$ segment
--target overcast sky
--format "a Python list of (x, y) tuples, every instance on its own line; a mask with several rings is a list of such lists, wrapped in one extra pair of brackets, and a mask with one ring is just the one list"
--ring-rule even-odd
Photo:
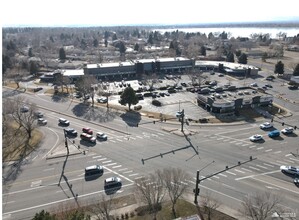
[(1, 2), (1, 22), (3, 27), (10, 26), (70, 26), (74, 25), (79, 26), (87, 25), (98, 26), (154, 24), (170, 24), (203, 23), (247, 22), (254, 22), (284, 20), (294, 19), (299, 22), (299, 5), (298, 0), (284, 0), (277, 3), (273, 1), (257, 0), (244, 1), (240, 0), (231, 0), (227, 1), (223, 0), (174, 0), (170, 1), (166, 0), (88, 0), (84, 1), (52, 0), (47, 1), (39, 0), (7, 0)]

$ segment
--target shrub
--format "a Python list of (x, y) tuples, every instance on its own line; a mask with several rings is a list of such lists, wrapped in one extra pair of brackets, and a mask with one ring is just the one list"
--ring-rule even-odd
[(163, 105), (162, 104), (161, 102), (157, 100), (153, 100), (152, 103), (154, 105), (159, 107)]

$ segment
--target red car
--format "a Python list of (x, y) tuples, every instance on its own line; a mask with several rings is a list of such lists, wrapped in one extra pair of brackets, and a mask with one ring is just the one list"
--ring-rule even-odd
[(92, 135), (93, 133), (93, 131), (89, 128), (84, 128), (81, 130), (85, 133)]

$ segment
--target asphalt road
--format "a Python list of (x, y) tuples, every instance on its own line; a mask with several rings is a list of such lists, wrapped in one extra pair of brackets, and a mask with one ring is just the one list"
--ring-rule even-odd
[[(107, 111), (105, 108), (92, 111), (84, 106), (74, 102), (55, 100), (43, 94), (31, 95), (19, 93), (29, 101), (35, 103), (42, 109), (48, 122), (47, 126), (41, 128), (45, 138), (40, 148), (27, 158), (15, 180), (9, 181), (3, 185), (3, 219), (28, 219), (41, 209), (52, 210), (70, 201), (76, 203), (84, 204), (99, 199), (100, 194), (107, 194), (104, 188), (104, 179), (113, 176), (119, 176), (123, 182), (122, 188), (116, 192), (116, 196), (125, 195), (134, 192), (134, 181), (156, 170), (166, 167), (179, 167), (186, 171), (191, 177), (185, 181), (190, 185), (191, 191), (195, 186), (196, 171), (201, 169), (199, 177), (203, 178), (221, 170), (228, 166), (236, 165), (240, 161), (247, 161), (250, 155), (258, 159), (227, 171), (201, 182), (200, 186), (202, 195), (209, 192), (226, 207), (233, 209), (240, 209), (240, 202), (249, 194), (259, 193), (268, 190), (282, 197), (281, 206), (290, 212), (296, 212), (298, 217), (298, 189), (292, 182), (292, 178), (281, 173), (279, 169), (280, 165), (290, 165), (299, 166), (299, 157), (295, 157), (291, 152), (295, 153), (298, 148), (298, 129), (293, 136), (282, 136), (276, 139), (267, 138), (267, 132), (260, 130), (259, 125), (263, 120), (254, 123), (234, 124), (227, 126), (185, 126), (185, 129), (195, 133), (187, 139), (180, 135), (168, 131), (176, 128), (181, 129), (179, 124), (159, 122), (153, 124), (151, 119), (139, 117), (132, 115), (124, 115), (120, 112)], [(101, 131), (108, 135), (108, 141), (98, 142), (95, 146), (91, 146), (75, 138), (75, 143), (80, 145), (80, 149), (86, 150), (86, 154), (78, 154), (72, 156), (46, 159), (50, 152), (64, 144), (63, 128), (58, 125), (58, 120), (61, 116), (71, 121), (71, 126), (80, 133), (82, 127), (90, 127), (94, 132)], [(86, 181), (84, 177), (84, 167), (95, 164), (104, 165), (104, 174), (95, 180)], [(265, 141), (261, 143), (252, 143), (247, 139), (252, 135), (258, 133), (264, 135)], [(298, 120), (298, 115), (284, 119), (290, 123)], [(275, 128), (282, 129), (281, 123), (274, 123)], [(3, 173), (5, 176), (10, 166), (7, 166)], [(188, 147), (191, 141), (194, 148)], [(134, 127), (138, 121), (140, 127)], [(160, 157), (164, 153), (169, 153)]]

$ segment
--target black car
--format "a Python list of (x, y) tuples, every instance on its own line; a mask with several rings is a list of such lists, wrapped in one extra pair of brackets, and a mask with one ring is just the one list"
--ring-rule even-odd
[(67, 135), (72, 136), (77, 136), (77, 131), (73, 128), (66, 128), (65, 131)]

